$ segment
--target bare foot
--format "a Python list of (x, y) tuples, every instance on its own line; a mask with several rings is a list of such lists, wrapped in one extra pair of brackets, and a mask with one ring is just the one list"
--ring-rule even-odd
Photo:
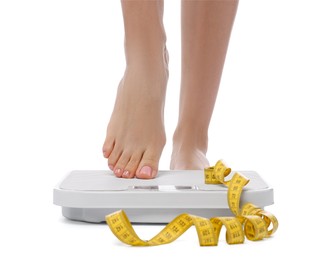
[(190, 131), (182, 130), (176, 130), (174, 135), (173, 142), (173, 150), (171, 158), (170, 169), (173, 170), (202, 170), (207, 167), (209, 167), (209, 163), (206, 157), (207, 144), (207, 140), (203, 142), (204, 138), (197, 138), (197, 135), (189, 130)]
[(209, 167), (209, 163), (206, 157), (205, 153), (196, 148), (192, 147), (181, 147), (175, 148), (175, 145), (174, 147), (171, 160), (170, 167), (171, 170), (202, 170), (207, 167)]
[(166, 88), (168, 78), (167, 59), (167, 49), (165, 53), (152, 58), (147, 57), (134, 64), (128, 66), (122, 79), (119, 85), (114, 108), (110, 121), (107, 128), (107, 135), (103, 147), (103, 156), (108, 159), (108, 165), (114, 172), (117, 177), (127, 178), (131, 178), (135, 177), (145, 179), (153, 178), (157, 175), (160, 156), (166, 141), (164, 126), (164, 107)]

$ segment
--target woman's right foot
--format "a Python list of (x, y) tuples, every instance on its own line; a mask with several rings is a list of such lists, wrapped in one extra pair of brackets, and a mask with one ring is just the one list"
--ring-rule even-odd
[(168, 77), (168, 55), (165, 47), (161, 52), (151, 56), (146, 56), (142, 59), (139, 57), (136, 62), (128, 66), (118, 88), (114, 109), (107, 128), (107, 135), (103, 147), (103, 156), (108, 159), (108, 165), (117, 177), (128, 178), (136, 177), (146, 179), (154, 178), (157, 174), (158, 170), (159, 160), (166, 141), (164, 126), (164, 108), (166, 88)]

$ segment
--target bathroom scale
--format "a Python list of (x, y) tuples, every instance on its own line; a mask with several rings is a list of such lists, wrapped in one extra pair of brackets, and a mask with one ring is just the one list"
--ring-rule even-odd
[[(156, 178), (148, 180), (134, 178), (132, 179), (117, 178), (111, 170), (78, 170), (70, 172), (54, 189), (53, 198), (54, 204), (62, 207), (62, 215), (67, 218), (73, 220), (98, 223), (105, 222), (105, 216), (119, 210), (123, 209), (132, 223), (168, 223), (180, 214), (187, 213), (208, 218), (219, 216), (234, 216), (228, 207), (227, 196), (227, 187), (222, 184), (205, 184), (204, 175), (204, 171), (200, 170), (177, 170), (159, 171)], [(240, 171), (241, 174), (245, 176), (251, 181), (244, 187), (241, 198), (241, 203), (250, 202), (263, 209), (265, 207), (273, 204), (273, 190), (256, 171)], [(233, 171), (227, 178), (231, 178), (235, 171)]]

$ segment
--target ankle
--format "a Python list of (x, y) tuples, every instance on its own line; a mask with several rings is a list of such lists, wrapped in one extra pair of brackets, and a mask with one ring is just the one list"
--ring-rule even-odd
[(126, 59), (126, 63), (130, 63), (134, 61), (139, 61), (143, 60), (148, 61), (163, 61), (164, 65), (168, 65), (168, 58), (166, 58), (166, 52), (168, 54), (166, 44), (167, 39), (164, 31), (158, 30), (154, 33), (147, 32), (146, 34), (140, 33), (135, 36), (129, 37), (125, 35), (124, 47)]
[(200, 151), (204, 154), (208, 153), (207, 152), (208, 146), (208, 136), (207, 132), (202, 129), (191, 126), (178, 126), (175, 131), (173, 137), (173, 148), (181, 150), (182, 149), (196, 149)]
[(141, 47), (138, 49), (134, 48), (130, 49), (125, 49), (126, 65), (127, 69), (138, 71), (142, 71), (146, 73), (150, 72), (150, 76), (156, 77), (164, 76), (167, 80), (169, 75), (168, 66), (169, 60), (168, 56), (168, 52), (166, 46), (155, 48), (149, 49), (151, 48), (145, 48)]

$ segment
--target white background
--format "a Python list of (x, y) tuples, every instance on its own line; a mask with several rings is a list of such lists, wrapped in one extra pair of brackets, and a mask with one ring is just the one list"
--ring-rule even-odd
[[(106, 169), (106, 162), (102, 157), (101, 148), (115, 96), (116, 87), (124, 69), (122, 15), (119, 1), (50, 0), (0, 0), (0, 195), (1, 208), (0, 219), (0, 259), (32, 258), (37, 259), (99, 259), (160, 257), (171, 258), (191, 256), (213, 258), (217, 257), (242, 258), (262, 257), (267, 260), (282, 256), (293, 257), (297, 256), (308, 257), (310, 253), (320, 251), (320, 240), (324, 227), (320, 211), (323, 207), (322, 180), (324, 169), (325, 53), (324, 49), (325, 5), (323, 0), (242, 0), (239, 6), (217, 102), (210, 129), (210, 144), (208, 157), (212, 165), (221, 157), (235, 170), (257, 170), (275, 189), (275, 204), (267, 208), (279, 218), (280, 228), (273, 238), (258, 242), (245, 241), (243, 245), (228, 246), (222, 236), (218, 247), (203, 248), (199, 247), (194, 227), (173, 244), (150, 248), (133, 248), (120, 243), (110, 232), (106, 225), (99, 225), (70, 222), (62, 218), (60, 208), (52, 204), (52, 189), (68, 171), (76, 169)], [(165, 122), (168, 142), (161, 158), (160, 169), (168, 169), (171, 150), (171, 137), (177, 120), (180, 62), (180, 2), (175, 0), (165, 0), (165, 20), (170, 56), (170, 78), (168, 87)], [(148, 239), (159, 231), (163, 226), (145, 226), (135, 226), (141, 238)]]

